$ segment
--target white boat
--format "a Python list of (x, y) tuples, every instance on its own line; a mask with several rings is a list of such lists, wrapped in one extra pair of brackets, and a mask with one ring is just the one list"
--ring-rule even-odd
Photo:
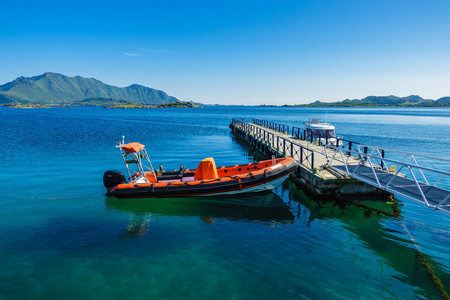
[(305, 139), (314, 143), (318, 145), (327, 145), (325, 144), (339, 146), (340, 142), (340, 138), (337, 137), (335, 133), (335, 127), (328, 123), (323, 123), (319, 122), (319, 119), (311, 118), (308, 123), (304, 123), (306, 128), (306, 134)]

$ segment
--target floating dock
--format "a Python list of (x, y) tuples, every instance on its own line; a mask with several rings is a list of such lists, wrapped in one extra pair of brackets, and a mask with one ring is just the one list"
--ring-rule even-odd
[[(255, 149), (268, 157), (273, 155), (277, 157), (291, 156), (299, 163), (298, 169), (291, 175), (291, 179), (317, 197), (330, 197), (350, 195), (387, 195), (391, 193), (402, 196), (422, 203), (432, 208), (450, 212), (450, 207), (447, 203), (450, 198), (450, 193), (448, 189), (436, 186), (445, 178), (450, 179), (450, 171), (444, 171), (421, 166), (417, 163), (416, 157), (422, 157), (449, 164), (450, 160), (443, 159), (368, 146), (347, 140), (338, 138), (333, 142), (336, 144), (323, 143), (308, 135), (305, 129), (257, 119), (233, 119), (230, 125), (233, 134), (243, 139)], [(387, 159), (384, 154), (388, 151), (404, 155), (403, 160)], [(425, 175), (427, 171), (440, 176), (435, 184), (430, 184)], [(399, 172), (410, 170), (409, 176)], [(417, 173), (422, 176), (424, 180), (418, 181)], [(412, 157), (412, 164), (406, 161)]]

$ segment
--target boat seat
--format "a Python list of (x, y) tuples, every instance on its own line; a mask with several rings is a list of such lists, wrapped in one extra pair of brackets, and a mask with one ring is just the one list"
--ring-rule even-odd
[(180, 182), (183, 180), (179, 179), (169, 179), (165, 180), (158, 180), (158, 182)]
[(194, 178), (194, 176), (184, 176), (181, 180), (183, 182), (187, 182), (196, 180)]
[(195, 172), (194, 179), (197, 180), (201, 180), (214, 179), (219, 177), (214, 159), (211, 157), (202, 160), (199, 164)]

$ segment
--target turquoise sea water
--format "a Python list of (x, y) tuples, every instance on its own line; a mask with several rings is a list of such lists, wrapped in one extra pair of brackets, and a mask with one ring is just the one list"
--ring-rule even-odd
[[(1, 146), (0, 183), (0, 299), (440, 299), (440, 294), (431, 281), (415, 252), (417, 245), (446, 289), (450, 293), (450, 216), (400, 198), (402, 220), (366, 212), (357, 206), (343, 209), (311, 200), (288, 180), (272, 193), (241, 197), (117, 200), (105, 197), (102, 181), (103, 172), (110, 169), (124, 170), (119, 153), (114, 147), (123, 134), (127, 142), (136, 141), (145, 144), (155, 164), (162, 163), (166, 169), (176, 169), (181, 164), (194, 169), (203, 157), (214, 156), (218, 166), (249, 162), (254, 159), (251, 153), (231, 135), (228, 126), (233, 117), (252, 117), (298, 126), (312, 117), (327, 118), (345, 138), (372, 145), (442, 157), (450, 159), (450, 109), (357, 109), (269, 108), (241, 107), (207, 107), (199, 109), (113, 109), (91, 108), (47, 109), (0, 109)], [(389, 204), (371, 204), (389, 210)]]

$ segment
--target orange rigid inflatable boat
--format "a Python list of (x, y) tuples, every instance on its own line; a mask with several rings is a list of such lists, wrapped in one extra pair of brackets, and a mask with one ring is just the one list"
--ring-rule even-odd
[(287, 157), (245, 164), (217, 168), (213, 158), (206, 158), (201, 161), (196, 169), (187, 169), (181, 166), (179, 170), (163, 171), (161, 164), (159, 170), (153, 168), (144, 145), (137, 143), (130, 143), (126, 144), (118, 142), (116, 146), (121, 152), (129, 177), (128, 182), (120, 171), (111, 170), (104, 173), (103, 178), (104, 184), (107, 189), (106, 195), (118, 198), (139, 198), (195, 196), (226, 195), (242, 193), (257, 192), (272, 190), (281, 184), (297, 167), (295, 160)]

